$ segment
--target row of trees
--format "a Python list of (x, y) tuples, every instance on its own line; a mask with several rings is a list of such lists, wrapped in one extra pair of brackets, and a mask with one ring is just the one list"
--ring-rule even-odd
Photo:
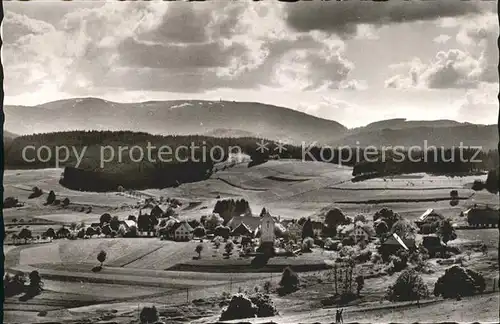
[(353, 176), (358, 176), (374, 174), (380, 175), (423, 172), (435, 174), (459, 174), (489, 170), (499, 167), (498, 150), (491, 150), (487, 152), (482, 151), (478, 153), (476, 149), (460, 148), (451, 149), (437, 148), (436, 150), (420, 151), (398, 151), (400, 152), (388, 151), (378, 152), (374, 154), (370, 154), (370, 160), (357, 161), (353, 169)]
[(5, 297), (10, 297), (18, 295), (24, 293), (25, 295), (20, 298), (21, 301), (25, 301), (41, 293), (43, 289), (43, 282), (40, 275), (38, 271), (34, 270), (28, 276), (29, 282), (26, 286), (26, 275), (22, 272), (18, 272), (14, 275), (7, 273), (4, 276), (4, 280), (3, 284)]
[[(498, 150), (482, 151), (476, 156), (476, 149), (461, 148), (449, 149), (439, 148), (426, 151), (388, 150), (368, 150), (359, 147), (331, 149), (331, 156), (325, 156), (325, 150), (319, 146), (308, 147), (308, 153), (303, 157), (303, 148), (299, 146), (285, 145), (285, 150), (278, 154), (272, 150), (265, 151), (257, 150), (259, 139), (251, 137), (233, 138), (219, 138), (195, 135), (181, 136), (160, 136), (141, 132), (119, 131), (72, 131), (20, 136), (14, 139), (6, 151), (5, 162), (6, 168), (46, 168), (55, 166), (55, 155), (48, 162), (42, 162), (36, 159), (36, 152), (28, 150), (27, 159), (35, 158), (35, 162), (27, 162), (22, 155), (23, 149), (30, 144), (39, 149), (42, 145), (49, 147), (53, 153), (57, 146), (73, 147), (78, 153), (86, 146), (85, 159), (81, 168), (88, 170), (97, 170), (101, 161), (101, 147), (106, 146), (114, 147), (116, 151), (122, 154), (106, 165), (106, 172), (123, 173), (127, 167), (133, 164), (131, 160), (140, 158), (140, 152), (119, 151), (117, 147), (128, 147), (131, 142), (145, 151), (150, 152), (152, 157), (158, 157), (159, 147), (168, 146), (174, 151), (181, 146), (194, 145), (198, 147), (193, 154), (187, 150), (179, 150), (179, 159), (204, 157), (204, 161), (219, 160), (234, 152), (236, 147), (250, 156), (255, 163), (260, 163), (276, 157), (312, 160), (354, 166), (353, 175), (359, 175), (376, 172), (380, 174), (395, 173), (427, 172), (444, 174), (476, 171), (499, 168)], [(67, 158), (63, 153), (59, 160), (67, 160), (61, 166), (75, 166), (78, 159), (73, 150)], [(139, 166), (147, 168), (162, 168), (165, 163), (146, 163)], [(370, 162), (362, 159), (368, 152), (371, 160), (378, 156), (377, 162)], [(420, 159), (417, 163), (410, 160), (410, 153), (413, 160)], [(213, 157), (207, 156), (206, 152), (212, 152)], [(223, 150), (211, 150), (216, 146)], [(277, 144), (269, 141), (272, 146)]]
[[(484, 292), (486, 285), (484, 277), (478, 272), (458, 266), (454, 266), (447, 269), (443, 275), (439, 277), (435, 284), (433, 293), (436, 297), (441, 296), (445, 298), (458, 298)], [(430, 296), (430, 292), (426, 284), (416, 270), (410, 269), (403, 272), (399, 275), (395, 283), (388, 288), (387, 294), (387, 298), (392, 301), (408, 301), (419, 300)]]

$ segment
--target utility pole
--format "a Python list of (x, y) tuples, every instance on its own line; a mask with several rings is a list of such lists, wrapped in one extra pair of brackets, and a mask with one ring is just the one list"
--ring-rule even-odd
[(186, 303), (189, 304), (189, 288), (186, 288)]
[(230, 294), (232, 294), (232, 275), (230, 278)]

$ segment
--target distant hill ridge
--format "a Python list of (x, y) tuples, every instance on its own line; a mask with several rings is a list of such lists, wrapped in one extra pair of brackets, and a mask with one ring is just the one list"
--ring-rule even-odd
[(303, 142), (334, 145), (387, 146), (402, 145), (408, 147), (414, 145), (422, 146), (426, 139), (430, 144), (448, 147), (459, 146), (461, 141), (465, 146), (480, 146), (486, 149), (496, 148), (498, 144), (498, 130), (496, 125), (478, 125), (450, 120), (421, 121), (413, 121), (401, 118), (378, 121), (363, 127), (349, 129), (336, 121), (319, 118), (288, 108), (253, 102), (191, 100), (151, 101), (136, 103), (119, 103), (96, 98), (75, 98), (51, 102), (31, 107), (27, 106), (5, 106), (5, 128), (18, 134), (47, 133), (58, 131), (81, 130), (127, 130), (162, 135), (188, 135), (197, 134), (218, 137), (256, 137), (287, 142), (299, 145)]

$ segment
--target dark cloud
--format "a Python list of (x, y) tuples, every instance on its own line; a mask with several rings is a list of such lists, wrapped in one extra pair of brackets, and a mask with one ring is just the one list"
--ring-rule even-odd
[(432, 20), (437, 18), (461, 16), (470, 13), (477, 13), (490, 8), (473, 1), (440, 0), (438, 1), (389, 1), (384, 3), (369, 1), (346, 1), (338, 2), (334, 1), (328, 2), (317, 1), (311, 2), (290, 4), (286, 5), (287, 14), (286, 21), (294, 30), (305, 32), (313, 30), (321, 30), (335, 33), (341, 36), (351, 36), (356, 34), (358, 24), (369, 24), (378, 25), (425, 20)]

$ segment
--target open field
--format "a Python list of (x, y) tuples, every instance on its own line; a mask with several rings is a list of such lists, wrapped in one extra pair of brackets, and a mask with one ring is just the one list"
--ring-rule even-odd
[[(93, 239), (83, 240), (56, 240), (51, 243), (14, 246), (4, 246), (6, 268), (12, 270), (39, 270), (45, 282), (46, 291), (27, 302), (19, 302), (16, 296), (7, 300), (5, 322), (39, 322), (45, 319), (35, 314), (43, 310), (50, 311), (45, 321), (53, 320), (62, 323), (76, 322), (80, 319), (96, 322), (112, 317), (119, 323), (133, 323), (137, 315), (137, 303), (154, 303), (158, 305), (179, 305), (197, 298), (207, 299), (229, 291), (251, 290), (267, 281), (277, 285), (281, 269), (286, 265), (308, 266), (313, 272), (299, 273), (306, 283), (305, 287), (288, 297), (273, 296), (282, 317), (254, 321), (258, 323), (272, 320), (278, 323), (303, 322), (330, 322), (333, 310), (321, 309), (320, 300), (331, 293), (331, 284), (315, 282), (316, 277), (326, 276), (324, 261), (336, 257), (335, 253), (315, 251), (296, 258), (272, 258), (265, 272), (247, 272), (251, 259), (241, 258), (235, 250), (227, 260), (223, 256), (224, 248), (215, 249), (211, 243), (205, 241), (201, 260), (194, 259), (197, 242), (175, 242), (149, 238)], [(458, 223), (464, 222), (459, 213), (476, 203), (499, 206), (498, 195), (470, 191), (470, 185), (476, 178), (484, 180), (484, 176), (455, 178), (421, 174), (351, 183), (352, 169), (324, 163), (279, 160), (248, 168), (245, 163), (219, 171), (206, 181), (181, 185), (176, 188), (144, 190), (146, 195), (180, 198), (184, 203), (177, 211), (181, 219), (197, 219), (211, 212), (218, 198), (245, 198), (255, 214), (263, 207), (284, 219), (322, 216), (330, 207), (339, 207), (349, 216), (364, 214), (369, 219), (384, 206), (413, 221), (428, 208), (433, 208)], [(123, 218), (138, 212), (134, 207), (140, 198), (112, 193), (101, 194), (71, 191), (58, 184), (61, 169), (42, 170), (9, 170), (4, 173), (5, 196), (14, 196), (26, 203), (23, 207), (3, 210), (8, 236), (26, 226), (36, 235), (51, 227), (57, 230), (63, 224), (97, 222), (104, 211)], [(465, 302), (447, 301), (433, 302), (417, 310), (414, 306), (398, 306), (379, 302), (388, 285), (394, 282), (397, 275), (366, 278), (363, 304), (351, 306), (346, 310), (345, 319), (349, 321), (372, 322), (403, 321), (410, 314), (420, 321), (436, 319), (464, 321), (492, 318), (493, 301), (498, 312), (498, 295), (476, 296), (468, 300), (484, 312), (471, 308), (466, 312), (458, 312)], [(449, 243), (461, 247), (486, 242), (490, 254), (473, 253), (465, 265), (484, 274), (489, 283), (498, 276), (498, 229), (479, 229), (475, 230), (457, 230), (458, 240)], [(213, 323), (221, 312), (217, 305), (205, 308), (186, 310), (186, 315), (176, 315), (188, 322)], [(58, 198), (69, 197), (71, 204), (68, 208), (43, 206), (49, 190), (54, 190)], [(447, 267), (432, 262), (434, 273), (422, 276), (430, 288)], [(102, 271), (93, 272), (92, 268), (99, 264), (95, 257), (101, 249), (108, 253)], [(463, 199), (454, 207), (449, 205), (450, 190), (457, 190)], [(34, 199), (27, 199), (33, 185), (44, 189), (44, 195)], [(378, 271), (376, 266), (368, 263), (362, 268), (368, 273)], [(82, 207), (92, 206), (92, 213), (78, 212)], [(447, 315), (433, 318), (445, 309)]]

